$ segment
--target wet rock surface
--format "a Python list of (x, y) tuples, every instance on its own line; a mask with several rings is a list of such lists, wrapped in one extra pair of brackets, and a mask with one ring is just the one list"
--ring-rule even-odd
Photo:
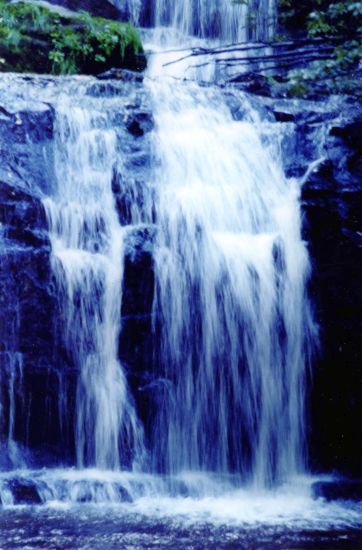
[[(53, 135), (54, 112), (51, 107), (45, 103), (32, 100), (28, 101), (23, 98), (12, 97), (5, 93), (1, 93), (0, 110), (0, 157), (1, 161), (0, 172), (0, 179), (8, 186), (31, 191), (31, 195), (39, 198), (42, 192), (48, 190), (52, 179), (51, 146)], [(30, 76), (27, 80), (30, 86), (33, 80)], [(6, 193), (3, 186), (2, 193)]]
[[(55, 332), (59, 317), (56, 301), (52, 292), (52, 276), (50, 262), (50, 246), (45, 213), (41, 198), (44, 192), (51, 190), (53, 177), (51, 156), (54, 116), (53, 109), (45, 103), (7, 97), (2, 92), (0, 104), (0, 203), (1, 244), (0, 253), (0, 362), (1, 394), (0, 401), (4, 406), (1, 422), (1, 432), (20, 443), (26, 443), (31, 448), (37, 438), (50, 428), (43, 421), (46, 416), (46, 403), (37, 397), (37, 391), (42, 395), (47, 389), (48, 383), (44, 384), (45, 373), (52, 369), (56, 336)], [(49, 383), (49, 401), (55, 388)], [(54, 445), (58, 434), (55, 429), (52, 441)], [(9, 460), (4, 458), (6, 451), (2, 453), (3, 461)]]
[(313, 483), (312, 489), (314, 498), (323, 498), (328, 501), (334, 501), (338, 500), (349, 501), (362, 501), (362, 481), (341, 480), (339, 481), (321, 482)]
[(315, 471), (337, 470), (348, 475), (359, 476), (361, 471), (362, 451), (361, 441), (358, 434), (362, 419), (359, 403), (362, 384), (361, 357), (362, 353), (360, 336), (362, 327), (360, 314), (362, 254), (361, 242), (362, 220), (362, 145), (361, 140), (362, 112), (359, 103), (350, 98), (335, 97), (326, 102), (307, 102), (295, 100), (267, 100), (266, 104), (271, 108), (278, 122), (291, 125), (292, 130), (281, 143), (287, 176), (300, 178), (302, 185), (301, 199), (303, 218), (303, 235), (309, 250), (312, 270), (309, 285), (309, 290), (320, 333), (320, 342), (312, 361), (309, 425), (309, 442), (311, 466)]
[(322, 152), (325, 159), (308, 177), (302, 189), (302, 204), (305, 217), (304, 236), (307, 240), (312, 262), (312, 276), (310, 282), (310, 292), (315, 308), (315, 314), (320, 327), (320, 348), (313, 362), (310, 424), (312, 465), (318, 470), (329, 470), (336, 469), (347, 474), (359, 475), (362, 462), (362, 451), (360, 438), (358, 434), (362, 419), (359, 402), (362, 383), (361, 360), (361, 317), (360, 313), (362, 253), (361, 242), (362, 218), (362, 178), (361, 135), (353, 137), (353, 133), (361, 126), (361, 112), (357, 109), (352, 118), (327, 122)]
[(112, 19), (118, 19), (125, 18), (129, 15), (127, 11), (116, 7), (115, 3), (107, 0), (48, 0), (49, 5), (57, 6), (74, 11), (86, 11), (92, 15)]
[[(337, 469), (350, 475), (358, 475), (361, 462), (358, 446), (360, 418), (359, 399), (361, 378), (360, 365), (359, 318), (361, 254), (361, 176), (360, 107), (351, 100), (336, 98), (327, 103), (272, 99), (250, 95), (247, 100), (252, 103), (262, 124), (281, 124), (285, 130), (280, 145), (288, 176), (302, 179), (303, 232), (312, 259), (310, 290), (321, 335), (321, 347), (313, 361), (313, 367), (309, 439), (311, 465), (314, 470)], [(2, 401), (8, 409), (11, 395), (10, 380), (11, 362), (17, 362), (16, 382), (23, 392), (14, 393), (18, 404), (13, 437), (47, 457), (59, 457), (71, 461), (74, 454), (72, 443), (76, 374), (61, 337), (63, 320), (54, 292), (50, 261), (50, 248), (42, 199), (55, 185), (53, 160), (54, 110), (53, 104), (18, 97), (14, 100), (0, 93), (0, 180), (1, 264), (0, 352), (2, 387)], [(139, 414), (144, 423), (162, 390), (163, 381), (155, 380), (152, 371), (151, 313), (154, 294), (154, 279), (152, 242), (155, 237), (154, 212), (144, 202), (149, 195), (151, 159), (150, 138), (154, 123), (141, 78), (123, 72), (109, 79), (88, 79), (85, 84), (87, 97), (121, 98), (124, 108), (108, 113), (117, 131), (117, 146), (126, 162), (114, 166), (112, 187), (120, 221), (126, 232), (121, 332), (119, 346), (120, 359), (126, 369)], [(238, 90), (232, 86), (224, 90), (234, 120), (243, 120), (244, 113)], [(61, 430), (57, 408), (60, 391), (67, 393), (68, 425)], [(47, 79), (24, 77), (23, 83), (41, 87), (46, 85)], [(1, 421), (2, 434), (9, 431), (9, 413)], [(22, 421), (26, 410), (29, 417), (27, 424)]]
[(21, 504), (41, 504), (41, 499), (38, 493), (36, 485), (32, 481), (25, 479), (19, 478), (9, 479), (7, 483), (7, 488), (10, 492), (12, 496), (13, 503), (18, 505)]

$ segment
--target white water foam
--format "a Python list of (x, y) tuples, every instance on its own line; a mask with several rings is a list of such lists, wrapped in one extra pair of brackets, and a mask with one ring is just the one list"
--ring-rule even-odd
[[(69, 469), (37, 470), (39, 471), (19, 470), (0, 474), (0, 494), (4, 509), (19, 509), (22, 505), (14, 506), (14, 498), (10, 489), (12, 480), (17, 480), (29, 487), (29, 483), (36, 489), (41, 501), (41, 505), (33, 509), (33, 513), (44, 513), (44, 509), (63, 511), (71, 510), (82, 503), (86, 515), (95, 505), (99, 516), (112, 514), (125, 519), (130, 514), (134, 517), (144, 517), (153, 520), (170, 521), (191, 527), (211, 522), (215, 527), (224, 525), (251, 528), (262, 526), (284, 527), (286, 529), (304, 530), (355, 529), (361, 527), (361, 504), (350, 501), (340, 502), (326, 502), (323, 498), (313, 499), (311, 495), (311, 485), (318, 479), (310, 477), (299, 476), (275, 490), (269, 491), (248, 487), (236, 487), (235, 480), (231, 477), (222, 480), (211, 474), (192, 473), (184, 472), (172, 479), (162, 476), (90, 469), (83, 470)], [(184, 493), (177, 495), (173, 492), (176, 482)]]

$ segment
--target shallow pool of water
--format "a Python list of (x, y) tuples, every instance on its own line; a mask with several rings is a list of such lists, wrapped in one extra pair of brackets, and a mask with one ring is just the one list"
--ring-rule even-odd
[(154, 516), (143, 514), (131, 509), (127, 510), (123, 507), (106, 507), (90, 505), (82, 505), (66, 508), (55, 508), (27, 507), (3, 510), (0, 515), (0, 549), (31, 549), (35, 548), (58, 549), (87, 549), (91, 548), (108, 549), (125, 549), (129, 550), (155, 548), (180, 549), (226, 549), (239, 548), (251, 550), (263, 549), (359, 549), (362, 543), (361, 532), (358, 526), (342, 524), (335, 527), (311, 524), (310, 529), (304, 524), (299, 526), (297, 521), (289, 525), (277, 524), (263, 524), (262, 515), (259, 522), (252, 524), (240, 524), (233, 522), (214, 522), (206, 517), (201, 520), (186, 513), (167, 517)]

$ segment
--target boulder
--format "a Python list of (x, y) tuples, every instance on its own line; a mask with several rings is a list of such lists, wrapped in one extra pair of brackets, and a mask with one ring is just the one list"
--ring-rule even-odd
[(48, 7), (55, 6), (78, 12), (81, 11), (85, 11), (94, 16), (117, 20), (127, 20), (129, 15), (127, 10), (123, 10), (119, 8), (112, 2), (108, 0), (49, 0), (46, 2), (42, 2), (40, 4)]
[(13, 503), (17, 505), (32, 504), (42, 504), (42, 500), (38, 492), (36, 484), (32, 481), (28, 479), (22, 478), (15, 478), (7, 481), (8, 488), (12, 495), (13, 499)]

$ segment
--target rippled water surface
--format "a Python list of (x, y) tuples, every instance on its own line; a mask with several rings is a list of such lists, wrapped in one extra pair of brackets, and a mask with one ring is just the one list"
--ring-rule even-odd
[(205, 519), (199, 521), (188, 519), (182, 514), (166, 519), (142, 514), (138, 512), (118, 507), (110, 508), (83, 505), (75, 508), (62, 509), (40, 508), (29, 509), (29, 507), (4, 511), (0, 518), (1, 530), (0, 543), (2, 549), (33, 548), (62, 549), (99, 548), (105, 549), (119, 548), (131, 550), (139, 548), (216, 549), (220, 548), (271, 549), (277, 548), (290, 549), (361, 549), (361, 531), (355, 527), (341, 526), (325, 528), (317, 527), (308, 529), (294, 525), (289, 526), (256, 524), (252, 525), (239, 525), (231, 523), (213, 523)]

